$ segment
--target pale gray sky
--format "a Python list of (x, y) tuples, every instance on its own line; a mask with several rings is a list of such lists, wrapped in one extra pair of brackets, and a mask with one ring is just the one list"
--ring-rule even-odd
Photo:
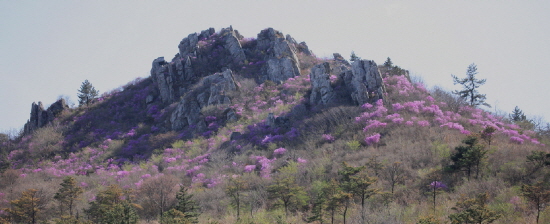
[(463, 77), (469, 64), (476, 63), (478, 67), (478, 78), (487, 78), (487, 83), (479, 90), (487, 95), (487, 102), (506, 112), (511, 112), (517, 104), (529, 116), (542, 116), (550, 120), (550, 106), (547, 99), (550, 95), (550, 77), (546, 72), (550, 58), (550, 1), (296, 1), (124, 1), (120, 0), (76, 1), (55, 0), (43, 1), (16, 1), (0, 0), (0, 131), (22, 127), (29, 117), (31, 103), (41, 101), (47, 106), (52, 103), (61, 95), (68, 95), (77, 103), (76, 92), (86, 78), (102, 92), (116, 88), (138, 77), (148, 77), (153, 59), (162, 56), (171, 59), (178, 51), (177, 46), (180, 40), (189, 34), (213, 27), (217, 30), (231, 25), (246, 37), (255, 37), (260, 30), (271, 27), (291, 35), (298, 41), (305, 41), (318, 56), (329, 57), (336, 51), (348, 58), (352, 49), (361, 58), (374, 60), (381, 65), (388, 56), (396, 64), (423, 78), (429, 86), (439, 85), (449, 89), (459, 89), (452, 85), (451, 74)]

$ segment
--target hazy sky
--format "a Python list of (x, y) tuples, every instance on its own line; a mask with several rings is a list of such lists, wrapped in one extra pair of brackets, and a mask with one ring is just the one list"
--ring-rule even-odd
[(549, 87), (550, 77), (547, 73), (550, 51), (550, 1), (298, 1), (114, 1), (16, 1), (0, 0), (0, 131), (21, 128), (29, 117), (32, 102), (42, 101), (46, 107), (62, 95), (67, 95), (77, 104), (76, 95), (81, 83), (87, 78), (101, 93), (114, 89), (136, 78), (149, 76), (152, 60), (163, 55), (169, 60), (178, 52), (177, 46), (180, 40), (189, 34), (213, 27), (218, 31), (231, 25), (246, 37), (255, 37), (260, 30), (270, 27), (291, 35), (298, 41), (305, 41), (317, 56), (330, 58), (335, 51), (348, 58), (352, 50), (363, 59), (371, 59), (380, 64), (389, 56), (397, 66), (410, 70), (413, 75), (421, 76), (429, 86), (438, 85), (450, 90), (461, 88), (452, 84), (451, 73), (463, 78), (470, 63), (477, 63), (479, 78), (487, 78), (487, 83), (479, 90), (487, 95), (487, 102), (493, 105), (492, 112), (496, 109), (510, 113), (517, 104), (528, 116), (543, 116), (550, 121)]

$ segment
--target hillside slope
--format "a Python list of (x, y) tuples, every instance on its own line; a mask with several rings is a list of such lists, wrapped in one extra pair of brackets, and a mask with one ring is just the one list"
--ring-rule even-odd
[[(449, 221), (449, 214), (460, 212), (452, 209), (460, 201), (487, 192), (487, 209), (494, 211), (499, 223), (525, 223), (534, 221), (535, 216), (527, 198), (522, 196), (521, 186), (549, 180), (548, 139), (531, 130), (525, 130), (503, 118), (477, 108), (472, 108), (451, 94), (440, 90), (429, 91), (422, 83), (411, 83), (407, 71), (393, 65), (381, 66), (370, 60), (357, 60), (350, 63), (337, 53), (333, 59), (317, 58), (304, 42), (299, 43), (290, 36), (270, 28), (261, 31), (256, 38), (245, 38), (230, 26), (218, 32), (211, 28), (184, 38), (178, 46), (179, 51), (169, 63), (161, 56), (152, 62), (151, 77), (135, 80), (120, 88), (104, 94), (88, 107), (67, 108), (62, 100), (47, 109), (33, 103), (30, 120), (25, 127), (25, 133), (14, 140), (2, 139), (1, 156), (0, 208), (12, 208), (0, 211), (0, 217), (18, 222), (26, 218), (14, 212), (14, 202), (26, 189), (37, 189), (44, 201), (37, 216), (41, 221), (72, 217), (52, 199), (66, 177), (72, 177), (83, 193), (75, 199), (75, 211), (81, 211), (80, 221), (107, 222), (93, 209), (105, 192), (119, 185), (121, 198), (113, 204), (129, 200), (137, 206), (131, 208), (143, 223), (159, 221), (163, 217), (178, 217), (176, 213), (164, 213), (173, 208), (178, 209), (176, 195), (179, 185), (187, 187), (200, 208), (199, 222), (241, 223), (302, 223), (306, 222), (393, 223), (411, 223), (430, 218), (440, 222)], [(469, 146), (481, 154), (463, 153), (459, 150)], [(541, 222), (550, 221), (550, 214), (542, 212)], [(122, 217), (130, 214), (114, 212)]]

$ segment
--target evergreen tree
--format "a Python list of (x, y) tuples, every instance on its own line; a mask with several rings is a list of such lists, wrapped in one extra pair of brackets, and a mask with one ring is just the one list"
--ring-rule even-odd
[(539, 223), (539, 220), (540, 214), (550, 202), (550, 192), (544, 184), (543, 182), (537, 182), (536, 184), (530, 185), (523, 185), (521, 189), (522, 194), (537, 211), (536, 222), (537, 223)]
[(79, 195), (83, 193), (83, 189), (80, 187), (76, 185), (76, 181), (73, 177), (67, 176), (60, 185), (63, 187), (55, 194), (54, 198), (60, 202), (60, 208), (62, 216), (64, 212), (64, 208), (68, 208), (70, 217), (71, 216), (73, 216), (73, 211), (74, 203), (79, 196)]
[(267, 188), (268, 198), (276, 201), (275, 205), (282, 205), (285, 211), (285, 215), (288, 215), (288, 210), (297, 210), (301, 208), (307, 204), (308, 197), (303, 187), (296, 183), (296, 176), (298, 172), (297, 164), (295, 162), (290, 162), (287, 166), (280, 168), (278, 175), (274, 179), (274, 183)]
[(184, 218), (191, 223), (198, 223), (198, 216), (200, 216), (200, 211), (199, 213), (200, 208), (194, 200), (192, 199), (193, 195), (188, 193), (187, 189), (184, 185), (180, 185), (180, 190), (177, 192), (176, 197), (177, 204), (174, 209), (184, 214)]
[(459, 171), (463, 171), (467, 173), (468, 181), (470, 178), (472, 171), (475, 171), (476, 176), (475, 177), (477, 180), (479, 173), (481, 164), (485, 160), (487, 156), (488, 150), (486, 150), (484, 145), (479, 144), (478, 136), (470, 135), (466, 139), (462, 141), (466, 146), (459, 146), (455, 148), (457, 152), (451, 156), (451, 161), (453, 161), (453, 164), (447, 167), (448, 170), (454, 172)]
[(79, 99), (79, 106), (85, 105), (87, 106), (93, 102), (100, 92), (94, 88), (92, 85), (88, 80), (85, 80), (81, 85), (80, 89), (77, 91), (79, 92), (77, 95)]
[[(358, 167), (354, 167), (350, 166), (345, 162), (342, 163), (343, 169), (338, 171), (338, 174), (342, 176), (341, 181), (340, 179), (341, 186), (344, 192), (349, 193), (353, 195), (355, 187), (352, 176), (357, 174), (366, 168), (365, 166)], [(344, 223), (346, 223), (346, 219), (347, 211), (349, 207), (351, 198), (346, 200), (344, 204), (344, 209), (343, 213)]]
[(12, 208), (6, 210), (11, 215), (12, 221), (15, 221), (17, 223), (30, 223), (34, 224), (37, 223), (39, 214), (44, 206), (46, 201), (41, 197), (41, 191), (34, 189), (29, 189), (21, 193), (22, 194), (21, 198), (14, 200), (10, 201)]
[(354, 51), (353, 50), (350, 56), (350, 61), (353, 62), (359, 60), (361, 60), (361, 58), (356, 55)]
[(501, 216), (488, 208), (486, 204), (488, 199), (488, 193), (483, 193), (478, 195), (474, 198), (466, 198), (463, 196), (452, 209), (458, 212), (448, 216), (452, 224), (458, 224), (467, 223), (478, 224), (491, 223), (497, 220)]
[(96, 196), (96, 200), (89, 203), (90, 207), (86, 211), (94, 223), (102, 223), (125, 224), (133, 224), (138, 222), (138, 217), (136, 211), (140, 206), (131, 202), (131, 191), (122, 189), (117, 185), (110, 185), (105, 191), (99, 192)]
[(171, 210), (165, 212), (161, 219), (161, 223), (164, 224), (190, 224), (195, 223), (188, 219), (184, 213), (180, 211), (175, 209), (171, 209)]
[(524, 114), (522, 110), (517, 106), (516, 106), (512, 112), (513, 113), (509, 114), (510, 119), (514, 122), (519, 122), (526, 121), (527, 119), (527, 118)]
[(470, 106), (477, 107), (475, 106), (484, 105), (490, 108), (490, 105), (485, 102), (486, 98), (486, 94), (480, 94), (477, 89), (486, 82), (486, 79), (478, 79), (474, 76), (478, 74), (476, 64), (472, 64), (468, 66), (466, 78), (459, 78), (453, 75), (452, 74), (454, 84), (460, 84), (463, 86), (463, 90), (459, 91), (453, 91), (453, 93), (459, 95), (463, 99), (469, 102)]
[(311, 210), (312, 212), (312, 216), (308, 217), (307, 220), (309, 222), (313, 222), (317, 221), (321, 224), (325, 223), (324, 215), (324, 211), (327, 206), (327, 200), (328, 194), (327, 189), (328, 191), (329, 186), (326, 182), (317, 180), (312, 183), (312, 192), (314, 199), (312, 205), (313, 205)]
[(232, 205), (237, 208), (237, 219), (240, 219), (241, 198), (241, 194), (247, 187), (247, 183), (242, 179), (242, 176), (230, 179), (228, 184), (225, 189), (226, 194), (230, 197), (232, 201)]
[(387, 57), (387, 59), (384, 63), (383, 65), (386, 67), (391, 68), (393, 66), (393, 62), (391, 61), (390, 57)]
[(527, 175), (528, 177), (531, 176), (541, 169), (547, 166), (550, 166), (550, 153), (547, 153), (543, 151), (539, 151), (538, 150), (534, 151), (531, 151), (530, 155), (526, 156), (527, 160), (527, 163), (530, 164), (529, 172)]
[[(378, 189), (374, 189), (368, 188), (372, 185), (377, 181), (377, 177), (368, 177), (367, 173), (361, 172), (367, 168), (365, 166), (357, 167), (348, 166), (347, 163), (343, 162), (343, 169), (337, 172), (340, 175), (342, 175), (341, 184), (342, 188), (345, 192), (349, 193), (354, 196), (358, 196), (361, 200), (361, 204), (362, 214), (364, 210), (365, 200), (374, 195), (378, 192)], [(344, 207), (344, 224), (345, 222), (349, 201), (348, 199)], [(362, 216), (364, 220), (364, 215), (362, 215)]]

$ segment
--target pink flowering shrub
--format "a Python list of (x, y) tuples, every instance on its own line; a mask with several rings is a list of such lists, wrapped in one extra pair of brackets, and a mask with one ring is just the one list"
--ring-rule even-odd
[(287, 150), (284, 148), (277, 148), (279, 149), (275, 149), (273, 153), (273, 155), (283, 155)]
[(376, 128), (385, 127), (387, 126), (387, 123), (381, 122), (377, 120), (370, 120), (367, 125), (363, 128), (363, 132), (368, 132), (368, 131)]
[(335, 141), (335, 137), (334, 137), (330, 134), (323, 134), (322, 137), (323, 140), (330, 143)]
[(256, 165), (246, 165), (244, 168), (244, 172), (249, 173), (255, 170), (256, 169)]
[(365, 142), (369, 145), (375, 144), (379, 142), (380, 140), (381, 135), (378, 133), (375, 134), (370, 136), (368, 136), (365, 138)]
[(417, 123), (419, 126), (424, 127), (430, 126), (430, 123), (428, 121), (424, 120), (422, 121), (417, 121)]
[(519, 137), (513, 136), (511, 137), (510, 138), (510, 142), (519, 144), (523, 144), (524, 141), (525, 140)]

